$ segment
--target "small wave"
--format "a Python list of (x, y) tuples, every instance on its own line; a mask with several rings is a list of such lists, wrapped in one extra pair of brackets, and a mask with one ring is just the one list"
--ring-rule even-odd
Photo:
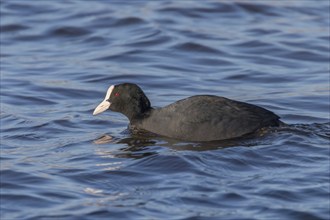
[(48, 32), (48, 37), (78, 37), (87, 35), (91, 33), (91, 32), (84, 28), (79, 27), (67, 26), (65, 27), (60, 27), (53, 29), (49, 31)]

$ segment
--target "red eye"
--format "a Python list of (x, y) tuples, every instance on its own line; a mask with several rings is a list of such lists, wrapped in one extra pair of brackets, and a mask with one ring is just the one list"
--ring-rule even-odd
[(118, 97), (120, 95), (117, 91), (117, 93), (115, 93), (115, 96)]

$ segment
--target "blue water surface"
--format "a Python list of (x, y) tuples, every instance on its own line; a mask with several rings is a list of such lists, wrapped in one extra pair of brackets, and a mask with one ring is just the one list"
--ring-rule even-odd
[[(330, 218), (329, 150), (330, 132), (329, 112), (330, 6), (328, 0), (252, 1), (237, 0), (209, 1), (97, 1), (60, 0), (32, 1), (0, 0), (1, 118), (0, 220), (43, 219), (220, 219), (228, 220), (247, 219), (311, 220)], [(136, 83), (142, 87), (154, 106), (161, 107), (183, 98), (199, 94), (218, 95), (262, 106), (278, 114), (289, 126), (269, 130), (259, 137), (210, 143), (193, 143), (162, 137), (132, 134), (127, 130), (128, 120), (122, 115), (110, 111), (97, 116), (92, 116), (93, 109), (102, 101), (108, 86), (124, 82)]]

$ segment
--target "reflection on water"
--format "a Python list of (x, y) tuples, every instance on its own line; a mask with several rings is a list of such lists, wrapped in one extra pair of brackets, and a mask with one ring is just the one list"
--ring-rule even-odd
[(287, 135), (308, 136), (316, 138), (321, 138), (326, 140), (330, 140), (330, 123), (321, 124), (315, 123), (313, 124), (305, 124), (287, 125), (280, 127), (263, 128), (253, 134), (247, 135), (243, 137), (233, 139), (216, 141), (202, 142), (186, 142), (165, 137), (157, 136), (151, 133), (139, 131), (139, 133), (126, 133), (129, 137), (114, 138), (108, 134), (104, 134), (93, 141), (94, 144), (108, 144), (109, 146), (116, 145), (125, 146), (117, 150), (117, 154), (109, 153), (114, 157), (139, 158), (151, 155), (150, 152), (146, 153), (141, 153), (145, 148), (157, 146), (165, 147), (177, 151), (207, 151), (230, 147), (250, 147), (270, 144), (274, 141), (275, 142), (282, 135)]

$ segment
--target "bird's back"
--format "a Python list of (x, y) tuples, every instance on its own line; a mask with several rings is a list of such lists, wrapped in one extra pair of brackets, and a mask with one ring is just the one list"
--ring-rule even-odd
[(228, 139), (237, 137), (251, 133), (262, 127), (273, 126), (278, 126), (279, 122), (279, 117), (270, 111), (260, 107), (246, 103), (240, 102), (217, 96), (203, 95), (189, 97), (159, 109), (153, 109), (149, 116), (138, 123), (138, 127), (160, 135), (191, 141), (207, 141)]

